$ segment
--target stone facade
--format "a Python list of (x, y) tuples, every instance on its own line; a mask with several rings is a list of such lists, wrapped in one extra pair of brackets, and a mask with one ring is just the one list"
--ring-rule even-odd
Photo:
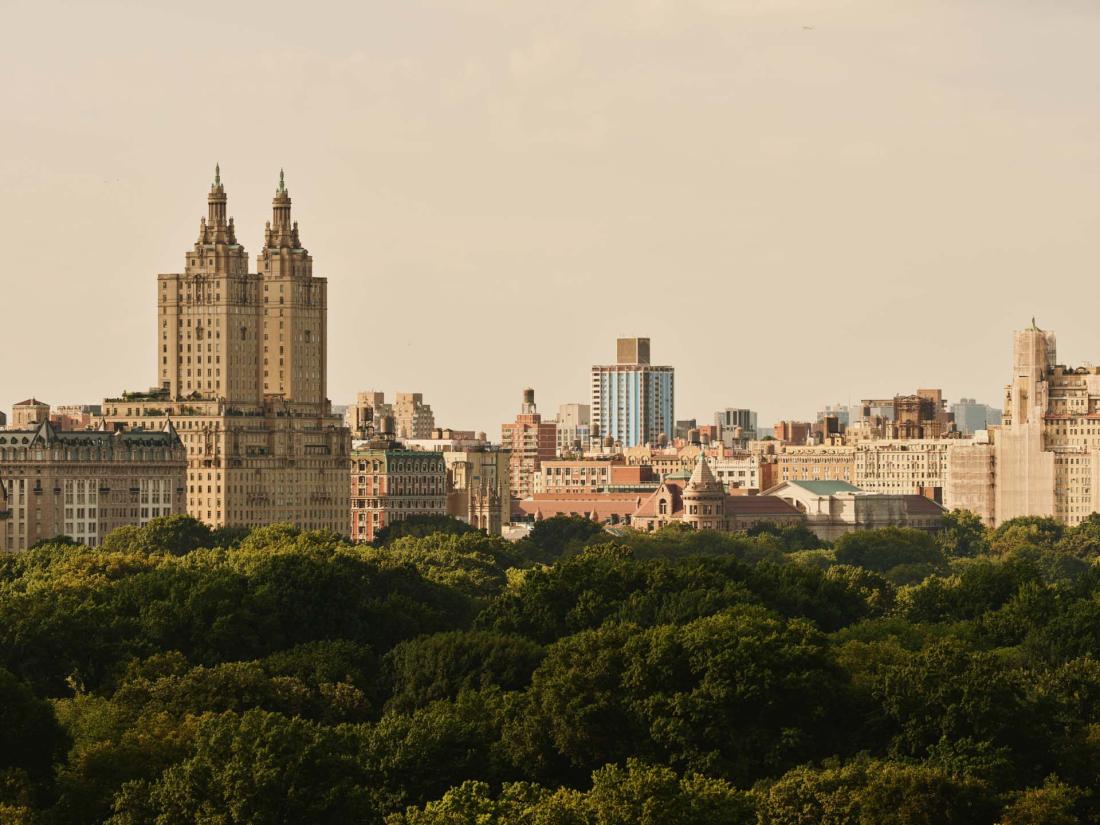
[(832, 480), (850, 482), (855, 478), (855, 447), (843, 445), (821, 445), (819, 446), (784, 446), (777, 452), (775, 474), (777, 482), (808, 480)]
[(327, 319), (327, 280), (313, 276), (311, 256), (301, 243), (297, 223), (291, 220), (291, 200), (281, 174), (273, 202), (273, 218), (266, 227), (255, 274), (248, 272), (248, 255), (237, 240), (220, 174), (216, 173), (196, 243), (186, 255), (184, 273), (158, 275), (158, 386), (147, 393), (127, 393), (103, 402), (105, 421), (117, 428), (154, 428), (171, 417), (185, 445), (188, 463), (187, 512), (211, 525), (256, 526), (286, 521), (305, 529), (327, 529), (342, 533), (348, 528), (348, 431), (326, 397)]
[(46, 420), (34, 429), (0, 431), (0, 550), (24, 550), (39, 541), (64, 534), (89, 546), (97, 546), (112, 529), (129, 524), (143, 524), (154, 517), (185, 513), (186, 456), (184, 447), (173, 427), (162, 419), (163, 430), (115, 432), (97, 431), (58, 431)]
[(354, 542), (371, 542), (386, 525), (417, 515), (442, 516), (447, 514), (446, 469), (442, 453), (408, 450), (387, 439), (378, 438), (368, 444), (355, 446), (350, 455), (351, 484), (350, 488), (351, 510), (349, 534)]
[(34, 429), (44, 422), (48, 420), (51, 406), (34, 398), (31, 398), (13, 405), (10, 428), (16, 430)]
[(509, 491), (510, 451), (494, 446), (487, 446), (441, 451), (447, 472), (447, 513), (493, 535), (500, 535), (511, 518), (511, 502)]
[(1003, 424), (993, 431), (996, 461), (995, 474), (995, 520), (998, 524), (1020, 515), (1049, 516), (1073, 526), (1100, 509), (1100, 367), (1084, 366), (1073, 368), (1057, 364), (1055, 334), (1038, 328), (1034, 323), (1030, 328), (1014, 333), (1013, 380), (1006, 388)]
[(844, 534), (856, 530), (889, 527), (908, 527), (934, 533), (942, 529), (944, 507), (923, 496), (916, 495), (868, 493), (844, 482), (834, 481), (796, 481), (782, 483), (767, 491), (761, 498), (778, 498), (790, 504), (805, 517), (805, 523), (821, 540), (832, 541)]
[(862, 490), (874, 493), (907, 494), (921, 493), (940, 501), (947, 479), (947, 454), (953, 444), (966, 444), (972, 442), (949, 438), (932, 438), (928, 439), (899, 439), (860, 441), (855, 446), (853, 484)]
[(949, 509), (961, 509), (970, 511), (979, 516), (986, 525), (991, 527), (996, 525), (995, 492), (996, 458), (994, 446), (990, 443), (978, 443), (971, 441), (958, 441), (948, 446), (946, 479), (943, 503)]

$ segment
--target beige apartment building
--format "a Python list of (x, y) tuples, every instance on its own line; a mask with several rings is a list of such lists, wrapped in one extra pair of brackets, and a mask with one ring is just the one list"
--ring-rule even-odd
[(112, 529), (129, 524), (143, 524), (155, 517), (185, 513), (186, 460), (184, 446), (171, 424), (162, 419), (163, 430), (155, 431), (58, 431), (47, 419), (33, 429), (0, 431), (0, 551), (25, 550), (39, 541), (65, 535), (94, 548)]
[(852, 483), (855, 476), (855, 447), (847, 445), (827, 445), (809, 446), (785, 445), (780, 448), (776, 455), (775, 479), (776, 483), (791, 481), (815, 481), (822, 480), (841, 481)]
[(987, 440), (982, 443), (969, 440), (952, 442), (948, 448), (943, 503), (949, 510), (958, 509), (967, 510), (979, 516), (986, 525), (992, 527), (996, 525), (996, 455), (994, 445)]
[(948, 507), (961, 507), (979, 514), (988, 525), (995, 526), (1020, 516), (1045, 516), (1073, 526), (1100, 509), (1100, 367), (1088, 366), (1070, 367), (1057, 363), (1056, 334), (1038, 328), (1033, 321), (1031, 327), (1014, 333), (1012, 378), (1005, 390), (1005, 409), (1001, 426), (990, 427), (984, 443), (954, 444), (949, 448), (945, 502)]
[(973, 443), (953, 438), (862, 440), (855, 445), (853, 485), (866, 492), (888, 494), (922, 494), (941, 501), (947, 480), (948, 452), (952, 445)]
[(1057, 364), (1055, 333), (1039, 329), (1033, 322), (1030, 328), (1014, 333), (1013, 378), (1006, 388), (1003, 425), (994, 429), (995, 456), (995, 519), (998, 524), (1021, 515), (1049, 516), (1073, 526), (1100, 509), (1100, 366), (1069, 367)]
[(327, 280), (313, 276), (313, 259), (301, 243), (297, 222), (291, 218), (291, 200), (281, 173), (255, 274), (248, 271), (248, 255), (237, 239), (233, 219), (227, 215), (227, 195), (217, 169), (208, 199), (208, 216), (200, 221), (198, 239), (185, 256), (184, 273), (158, 275), (157, 387), (145, 393), (126, 393), (103, 402), (104, 419), (113, 427), (157, 429), (170, 418), (185, 445), (187, 462), (187, 512), (213, 526), (232, 525), (251, 526), (287, 521), (305, 529), (347, 530), (349, 507), (347, 472), (351, 437), (327, 399)]
[(395, 426), (395, 433), (398, 439), (419, 439), (430, 438), (435, 427), (435, 418), (430, 406), (424, 403), (422, 393), (397, 392), (392, 409)]
[(556, 459), (543, 461), (540, 470), (535, 476), (534, 493), (571, 493), (602, 491), (611, 485), (611, 475), (614, 464), (613, 460), (589, 459)]

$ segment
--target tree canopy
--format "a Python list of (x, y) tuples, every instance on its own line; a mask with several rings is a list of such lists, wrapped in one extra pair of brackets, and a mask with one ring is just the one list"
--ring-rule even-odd
[(376, 546), (354, 545), (337, 535), (277, 525), (251, 530), (212, 530), (176, 516), (117, 531), (94, 549), (61, 538), (0, 559), (0, 821), (32, 825), (351, 822), (372, 825), (707, 823), (745, 825), (977, 823), (1065, 825), (1100, 821), (1100, 516), (1068, 528), (1047, 519), (1017, 519), (991, 531), (969, 513), (954, 512), (939, 534), (897, 529), (857, 531), (829, 545), (803, 530), (764, 525), (745, 535), (674, 529), (612, 536), (585, 519), (547, 519), (516, 545), (448, 522), (411, 523)]

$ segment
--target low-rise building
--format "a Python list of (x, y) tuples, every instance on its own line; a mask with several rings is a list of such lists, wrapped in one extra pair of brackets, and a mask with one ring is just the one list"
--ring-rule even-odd
[(592, 492), (570, 493), (560, 492), (556, 493), (540, 493), (516, 502), (517, 511), (523, 517), (536, 521), (559, 516), (580, 516), (601, 524), (622, 525), (630, 524), (632, 514), (636, 511), (644, 495), (634, 492)]
[(776, 474), (777, 482), (808, 480), (831, 480), (852, 482), (855, 476), (855, 447), (845, 445), (817, 445), (815, 446), (782, 446), (776, 455)]
[(65, 535), (89, 546), (97, 546), (112, 529), (131, 524), (139, 525), (159, 516), (186, 513), (187, 460), (185, 447), (169, 420), (161, 431), (132, 430), (123, 432), (89, 431), (59, 431), (45, 419), (33, 429), (0, 431), (0, 485), (3, 489), (0, 520), (4, 550), (24, 550), (39, 541)]
[(763, 489), (761, 468), (762, 464), (761, 456), (746, 452), (739, 452), (730, 454), (714, 455), (708, 455), (707, 460), (718, 481), (723, 484), (727, 492), (731, 492), (735, 490), (752, 490), (759, 491)]
[(805, 517), (806, 524), (821, 540), (832, 541), (849, 531), (887, 527), (906, 527), (936, 532), (942, 529), (945, 508), (924, 496), (914, 495), (868, 493), (850, 484), (839, 481), (788, 481), (766, 491), (761, 497), (781, 499), (791, 505)]
[(802, 523), (803, 517), (792, 505), (780, 499), (749, 495), (729, 495), (711, 471), (704, 457), (700, 456), (688, 480), (680, 476), (666, 478), (654, 493), (647, 497), (631, 516), (631, 525), (636, 529), (649, 532), (673, 524), (685, 524), (694, 528), (731, 532), (743, 531), (762, 523), (772, 523), (782, 526)]
[(350, 485), (351, 513), (349, 534), (354, 542), (371, 542), (386, 525), (415, 516), (442, 516), (447, 514), (446, 467), (442, 453), (410, 450), (387, 438), (376, 438), (368, 442), (354, 442), (350, 458)]

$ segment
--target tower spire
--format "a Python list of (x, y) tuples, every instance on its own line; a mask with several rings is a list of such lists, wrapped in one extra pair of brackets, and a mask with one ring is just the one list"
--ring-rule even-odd
[(273, 241), (270, 245), (292, 249), (295, 245), (292, 241), (291, 199), (285, 184), (285, 172), (280, 168), (279, 181), (273, 201), (272, 237)]
[(227, 197), (220, 176), (220, 164), (216, 164), (214, 179), (208, 197), (208, 213), (204, 224), (200, 229), (200, 243), (211, 243), (226, 242), (227, 218)]

